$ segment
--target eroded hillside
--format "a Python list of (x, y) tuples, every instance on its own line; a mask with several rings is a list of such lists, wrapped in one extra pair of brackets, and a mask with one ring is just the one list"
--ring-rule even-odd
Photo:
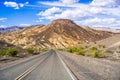
[(102, 40), (102, 39), (110, 37), (112, 34), (111, 32), (107, 32), (103, 31), (94, 30), (88, 27), (81, 27), (76, 24), (72, 21), (67, 19), (58, 19), (53, 21), (49, 24), (44, 26), (38, 26), (40, 25), (34, 26), (33, 26), (26, 28), (22, 30), (12, 32), (1, 34), (0, 38), (3, 40), (4, 40), (9, 43), (13, 44), (20, 47), (35, 46), (35, 47), (44, 48), (49, 47), (49, 48), (53, 47), (58, 48), (64, 48), (69, 46), (73, 46), (84, 43), (89, 43), (87, 42)]

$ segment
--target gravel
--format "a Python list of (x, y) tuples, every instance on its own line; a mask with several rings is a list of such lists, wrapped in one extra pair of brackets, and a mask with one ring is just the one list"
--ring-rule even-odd
[(60, 52), (62, 51), (58, 52), (61, 53), (61, 56), (71, 70), (76, 76), (79, 80), (120, 80), (120, 62), (118, 61), (114, 61), (103, 59), (92, 58), (79, 55), (76, 55), (71, 53), (71, 54), (67, 52)]

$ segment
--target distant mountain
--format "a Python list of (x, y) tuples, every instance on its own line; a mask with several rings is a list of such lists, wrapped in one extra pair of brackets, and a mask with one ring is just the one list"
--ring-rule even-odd
[(107, 31), (115, 33), (120, 33), (120, 29), (116, 29), (105, 27), (93, 27), (93, 29), (98, 30)]
[(53, 47), (58, 48), (63, 48), (71, 46), (74, 46), (85, 43), (89, 43), (89, 42), (101, 40), (109, 37), (113, 35), (113, 33), (111, 32), (95, 30), (89, 27), (83, 27), (79, 26), (72, 21), (67, 19), (58, 19), (53, 21), (49, 24), (44, 26), (45, 25), (40, 26), (38, 25), (29, 27), (23, 30), (2, 34), (0, 38), (3, 40), (4, 40), (9, 43), (22, 47), (33, 46), (41, 48), (47, 48), (45, 47), (49, 48)]
[(0, 32), (9, 32), (19, 30), (24, 29), (24, 27), (14, 26), (10, 26), (12, 27), (0, 28)]

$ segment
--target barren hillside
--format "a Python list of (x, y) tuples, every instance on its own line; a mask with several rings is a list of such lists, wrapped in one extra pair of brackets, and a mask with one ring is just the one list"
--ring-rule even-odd
[(88, 42), (101, 40), (109, 37), (112, 36), (112, 33), (110, 32), (94, 30), (88, 27), (81, 27), (76, 24), (72, 21), (67, 19), (58, 19), (53, 21), (49, 24), (44, 26), (32, 26), (22, 30), (12, 32), (8, 33), (1, 34), (0, 38), (3, 40), (4, 40), (9, 43), (22, 47), (30, 46), (34, 46), (42, 48), (49, 47), (49, 48), (53, 47), (60, 48), (64, 48), (69, 46), (73, 46), (84, 43), (88, 43)]

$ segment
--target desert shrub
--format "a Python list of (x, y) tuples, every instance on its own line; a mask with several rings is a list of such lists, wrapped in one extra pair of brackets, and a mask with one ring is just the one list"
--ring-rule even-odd
[(17, 55), (18, 54), (18, 50), (15, 48), (8, 48), (10, 49), (6, 50), (6, 56), (13, 56), (13, 57)]
[(38, 53), (44, 52), (48, 50), (47, 48), (40, 48), (38, 49), (37, 50)]
[(11, 48), (4, 50), (0, 50), (0, 56), (12, 56), (13, 57), (17, 55), (18, 54), (18, 50), (15, 48)]
[(85, 48), (88, 48), (90, 46), (85, 46)]
[(85, 51), (83, 47), (79, 46), (80, 47), (71, 47), (67, 48), (67, 51), (73, 53), (74, 53), (78, 55), (85, 55)]
[(84, 57), (85, 53), (85, 50), (82, 48), (81, 48), (77, 50), (76, 54), (79, 55), (83, 55)]
[(89, 48), (90, 51), (94, 51), (98, 50), (97, 47), (93, 47)]
[(0, 50), (0, 56), (5, 56), (6, 54), (6, 50)]
[(24, 49), (28, 52), (28, 53), (33, 54), (35, 50), (33, 47), (28, 47)]
[(90, 52), (90, 56), (93, 57), (97, 57), (98, 49), (96, 47), (93, 47), (89, 48)]
[(99, 45), (99, 48), (106, 48), (106, 46), (104, 45)]
[(75, 51), (78, 50), (74, 47), (70, 47), (66, 49), (68, 50), (67, 51), (71, 53), (77, 52)]
[(99, 52), (95, 51), (92, 51), (90, 55), (90, 56), (94, 58), (97, 57), (97, 53)]
[(96, 47), (92, 47), (88, 50), (90, 50), (90, 56), (93, 57), (102, 58), (100, 57), (105, 57), (105, 51), (101, 51), (103, 50), (99, 51)]
[(63, 49), (62, 48), (58, 48), (57, 50), (62, 51)]
[(100, 57), (105, 57), (105, 51), (99, 51), (97, 55), (97, 57), (102, 58)]
[(103, 44), (103, 48), (106, 48), (105, 44), (104, 46)]
[(48, 51), (48, 49), (47, 48), (43, 48), (42, 51), (43, 52)]

